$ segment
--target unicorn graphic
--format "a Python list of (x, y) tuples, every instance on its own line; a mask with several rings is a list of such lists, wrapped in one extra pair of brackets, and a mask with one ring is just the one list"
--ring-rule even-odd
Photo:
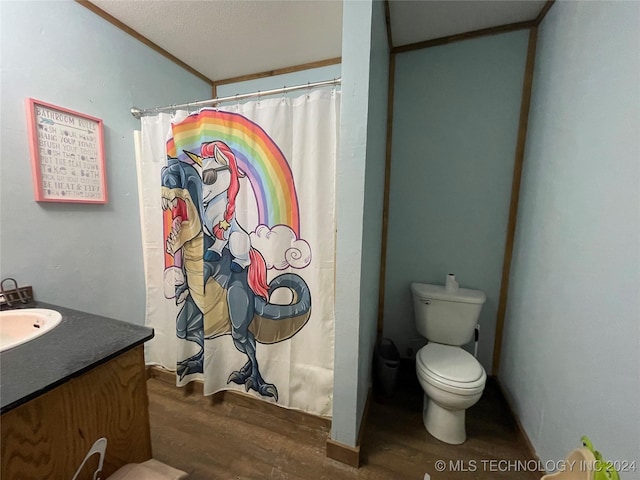
[(268, 286), (266, 282), (266, 266), (264, 258), (256, 249), (252, 248), (249, 234), (238, 224), (235, 213), (237, 195), (239, 191), (239, 179), (245, 176), (238, 168), (235, 156), (229, 147), (222, 140), (202, 144), (200, 157), (188, 151), (184, 152), (189, 158), (202, 165), (203, 201), (204, 214), (203, 225), (206, 234), (213, 240), (213, 244), (208, 248), (204, 255), (204, 261), (217, 261), (221, 258), (223, 250), (227, 246), (233, 258), (230, 269), (234, 272), (240, 272), (245, 268), (249, 267), (248, 280), (250, 286), (254, 293), (266, 299), (268, 290)]

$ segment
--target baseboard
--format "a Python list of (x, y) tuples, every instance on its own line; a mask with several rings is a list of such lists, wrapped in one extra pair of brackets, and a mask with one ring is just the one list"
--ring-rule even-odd
[[(271, 416), (295, 423), (302, 424), (310, 427), (329, 431), (331, 424), (331, 419), (299, 410), (289, 409), (276, 404), (264, 401), (245, 393), (234, 390), (222, 390), (209, 396), (211, 403), (214, 404), (225, 402), (231, 403), (265, 413)], [(185, 396), (195, 394), (204, 395), (203, 381), (195, 380), (182, 387), (176, 387), (176, 373), (160, 366), (147, 366), (147, 378), (153, 378), (180, 389), (184, 392)]]
[(369, 408), (372, 396), (372, 389), (370, 386), (368, 393), (358, 433), (356, 446), (354, 447), (338, 442), (330, 438), (327, 439), (326, 446), (326, 456), (330, 458), (355, 468), (359, 468), (361, 464), (360, 451), (360, 446), (363, 440), (365, 427), (369, 412)]
[(511, 415), (514, 419), (520, 436), (524, 443), (528, 451), (530, 458), (539, 462), (540, 460), (519, 418), (516, 414), (512, 406), (512, 401), (511, 397), (507, 394), (500, 381), (498, 377), (493, 375), (489, 377), (491, 377), (496, 383), (509, 409)]
[(353, 447), (336, 441), (328, 437), (326, 444), (326, 455), (327, 457), (358, 469), (360, 465), (360, 446)]

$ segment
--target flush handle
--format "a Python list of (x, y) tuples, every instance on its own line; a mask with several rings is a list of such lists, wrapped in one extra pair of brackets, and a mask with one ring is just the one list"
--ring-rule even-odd
[(424, 304), (429, 305), (431, 304), (431, 300), (428, 300), (424, 301)]

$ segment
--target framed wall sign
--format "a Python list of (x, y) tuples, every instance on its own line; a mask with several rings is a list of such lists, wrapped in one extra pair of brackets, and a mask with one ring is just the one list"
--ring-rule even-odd
[(27, 111), (35, 200), (42, 202), (65, 202), (106, 204), (107, 200), (107, 191), (104, 152), (103, 123), (101, 119), (79, 113), (30, 98), (27, 98)]

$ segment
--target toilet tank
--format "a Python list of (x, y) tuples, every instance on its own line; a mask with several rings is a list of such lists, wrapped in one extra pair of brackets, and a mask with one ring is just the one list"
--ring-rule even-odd
[(472, 339), (481, 309), (486, 300), (486, 296), (483, 291), (460, 288), (453, 292), (448, 292), (444, 286), (418, 283), (411, 283), (416, 327), (419, 333), (430, 341), (438, 343), (459, 346), (466, 344)]

